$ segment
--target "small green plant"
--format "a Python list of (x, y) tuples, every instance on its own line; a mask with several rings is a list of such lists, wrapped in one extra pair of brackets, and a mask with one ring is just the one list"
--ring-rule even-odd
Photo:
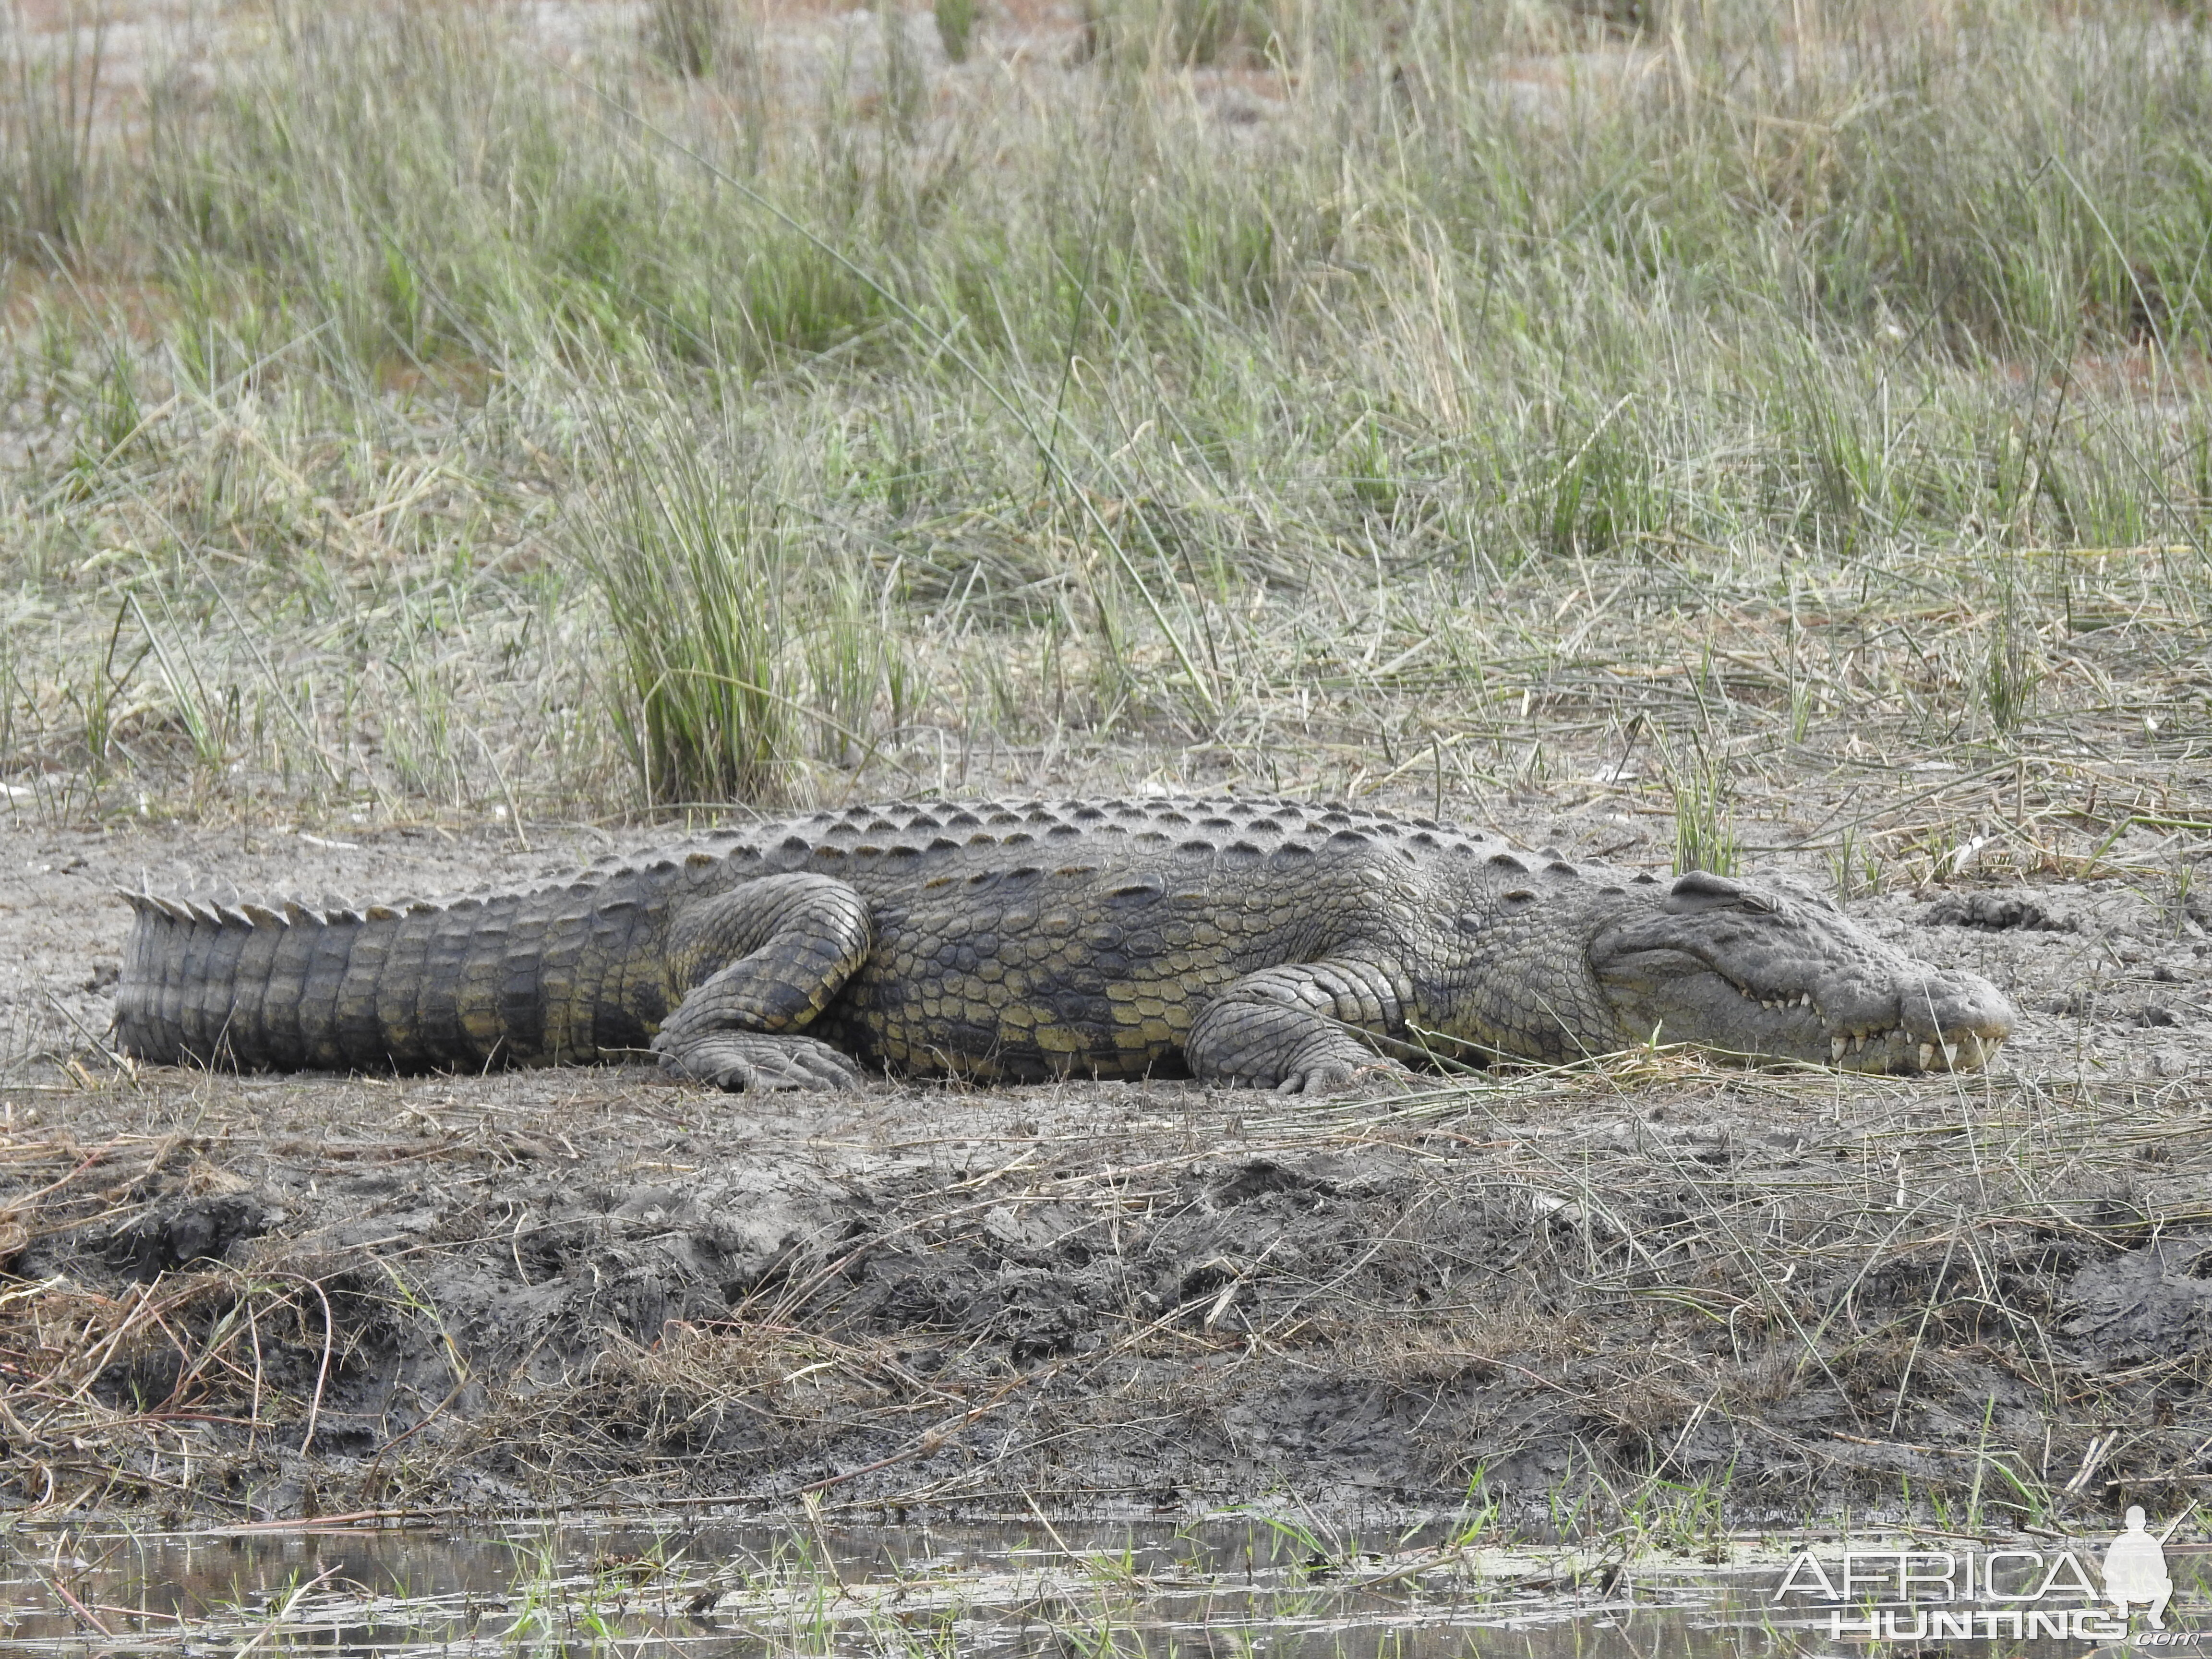
[[(241, 721), (241, 701), (236, 684), (212, 687), (203, 675), (201, 658), (179, 643), (173, 649), (154, 626), (134, 595), (130, 605), (152, 652), (173, 717), (187, 738), (195, 769), (205, 776), (218, 772), (226, 760)], [(169, 633), (179, 636), (182, 631), (164, 596), (158, 596)]]
[(2185, 935), (2191, 925), (2203, 909), (2203, 900), (2195, 892), (2194, 877), (2197, 866), (2177, 858), (2171, 866), (2171, 896), (2165, 908), (2171, 921), (2173, 937), (2179, 939)]
[(150, 638), (121, 669), (116, 666), (125, 618), (133, 607), (132, 598), (127, 592), (118, 606), (100, 665), (79, 688), (72, 688), (68, 696), (78, 707), (82, 719), (82, 738), (95, 780), (103, 775), (112, 756), (116, 737), (116, 702), (153, 648)]
[(643, 25), (645, 45), (652, 56), (681, 76), (700, 79), (713, 73), (726, 57), (732, 32), (728, 0), (650, 0)]
[(1497, 1528), (1501, 1516), (1501, 1501), (1489, 1488), (1486, 1462), (1479, 1462), (1468, 1479), (1462, 1504), (1448, 1525), (1446, 1547), (1472, 1548)]
[(1548, 1534), (1545, 1541), (1557, 1543), (1577, 1543), (1583, 1537), (1594, 1493), (1590, 1484), (1574, 1481), (1574, 1464), (1571, 1456), (1565, 1472), (1545, 1492)]
[(2034, 665), (2033, 648), (2035, 634), (2033, 623), (2027, 617), (2014, 559), (2008, 556), (2001, 563), (1998, 602), (1987, 626), (1984, 682), (1984, 700), (1992, 725), (2002, 733), (2016, 731), (2031, 710), (2039, 675)]
[(1181, 61), (1195, 64), (1211, 64), (1243, 54), (1264, 58), (1277, 43), (1277, 26), (1270, 8), (1258, 0), (1177, 0), (1173, 9), (1175, 45)]
[(1086, 53), (1165, 67), (1204, 66), (1240, 58), (1263, 59), (1279, 46), (1279, 28), (1273, 9), (1261, 0), (1089, 0), (1084, 9)]
[(1267, 1534), (1270, 1562), (1279, 1561), (1287, 1553), (1295, 1565), (1309, 1571), (1337, 1570), (1358, 1554), (1356, 1540), (1338, 1534), (1334, 1529), (1309, 1514), (1303, 1516), (1254, 1510), (1249, 1511), (1249, 1517)]
[(1715, 1560), (1723, 1559), (1727, 1537), (1723, 1498), (1729, 1484), (1726, 1477), (1691, 1481), (1669, 1480), (1654, 1474), (1620, 1504), (1620, 1511), (1639, 1546), (1679, 1553), (1702, 1555)]
[[(837, 570), (825, 592), (816, 595), (808, 607), (817, 620), (802, 645), (810, 711), (817, 729), (816, 752), (833, 764), (858, 769), (876, 752), (879, 733), (895, 733), (914, 709), (921, 691), (917, 675), (895, 629), (887, 624), (863, 570), (848, 565)], [(881, 726), (877, 717), (879, 701), (885, 705)]]
[(974, 28), (978, 19), (978, 0), (934, 0), (933, 13), (940, 44), (949, 61), (957, 64), (967, 62), (972, 50)]
[(884, 49), (884, 97), (894, 129), (902, 139), (910, 143), (916, 137), (920, 123), (927, 108), (930, 90), (927, 70), (909, 32), (907, 15), (894, 0), (882, 0), (879, 18)]
[(1880, 855), (1870, 841), (1862, 836), (1855, 826), (1846, 826), (1839, 832), (1836, 844), (1828, 855), (1831, 874), (1838, 900), (1847, 902), (1858, 896), (1877, 894), (1882, 890), (1884, 872)]
[(64, 47), (57, 58), (39, 54), (28, 45), (20, 8), (0, 23), (7, 36), (4, 59), (0, 59), (0, 253), (57, 264), (74, 254), (82, 240), (86, 218), (98, 193), (98, 157), (93, 139), (106, 31), (105, 17), (88, 22), (74, 3), (64, 9)]
[(1570, 556), (1607, 553), (1664, 526), (1668, 510), (1657, 489), (1654, 467), (1637, 430), (1623, 427), (1632, 399), (1622, 398), (1576, 441), (1563, 459), (1555, 462), (1548, 489), (1538, 491), (1536, 505), (1545, 519), (1540, 533), (1554, 554)]
[(1791, 743), (1802, 744), (1808, 736), (1816, 703), (1815, 696), (1809, 684), (1801, 679), (1791, 684), (1790, 694), (1790, 728)]
[(1723, 876), (1735, 874), (1740, 864), (1739, 844), (1734, 822), (1734, 790), (1725, 758), (1693, 742), (1686, 753), (1669, 744), (1661, 744), (1663, 778), (1672, 800), (1675, 820), (1675, 873), (1699, 871)]

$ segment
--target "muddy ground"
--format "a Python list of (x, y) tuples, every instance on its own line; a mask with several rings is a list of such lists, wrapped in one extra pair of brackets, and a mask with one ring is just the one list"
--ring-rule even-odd
[[(1915, 1504), (2036, 1525), (2205, 1496), (2212, 1431), (2212, 1120), (2205, 1109), (2207, 940), (2186, 896), (2119, 882), (1898, 893), (1852, 906), (1875, 928), (1997, 979), (2023, 1010), (2022, 1031), (1987, 1078), (1889, 1082), (1728, 1071), (1671, 1054), (1568, 1073), (1443, 1079), (1424, 1095), (1311, 1106), (1179, 1082), (986, 1091), (877, 1081), (860, 1095), (726, 1098), (629, 1070), (405, 1079), (129, 1074), (99, 1053), (126, 918), (112, 887), (405, 896), (563, 872), (617, 843), (595, 831), (299, 833), (206, 828), (48, 829), (17, 817), (0, 830), (0, 1031), (7, 1034), (0, 1333), (5, 1503), (58, 1513), (120, 1510), (228, 1516), (686, 1502), (935, 1511), (1199, 1510), (1240, 1502), (1412, 1507), (1457, 1502), (1474, 1482), (1539, 1522), (1562, 1504), (1646, 1530)], [(1577, 851), (1663, 864), (1641, 824), (1595, 816), (1519, 827)]]

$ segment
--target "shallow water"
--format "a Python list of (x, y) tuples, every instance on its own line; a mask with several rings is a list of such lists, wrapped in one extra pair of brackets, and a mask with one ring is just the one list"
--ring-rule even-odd
[[(1833, 1634), (1817, 1607), (1774, 1605), (1785, 1553), (1711, 1543), (1704, 1558), (1618, 1559), (1601, 1551), (1474, 1547), (1437, 1527), (1355, 1536), (1279, 1520), (835, 1528), (803, 1518), (782, 1527), (663, 1520), (651, 1524), (518, 1523), (459, 1534), (331, 1524), (173, 1533), (21, 1525), (0, 1531), (0, 1649), (100, 1659), (178, 1655), (191, 1659), (405, 1655), (410, 1659), (742, 1659), (774, 1655), (1296, 1656), (1299, 1659), (1429, 1659), (1512, 1655), (1518, 1659), (1707, 1659), (1858, 1652), (1902, 1659), (1953, 1654), (2081, 1659), (2129, 1651), (2094, 1639), (1921, 1640), (1912, 1623), (1873, 1644)], [(2166, 1557), (2175, 1590), (2167, 1631), (2154, 1635), (2136, 1615), (2134, 1659), (2203, 1659), (2212, 1653), (2212, 1553), (2185, 1542)], [(2015, 1539), (1998, 1552), (2009, 1564), (1992, 1607), (2027, 1607), (2020, 1594), (2045, 1561)], [(1940, 1540), (1874, 1547), (1865, 1559), (1951, 1560)], [(2100, 1558), (2088, 1539), (2048, 1546)]]
[(429, 1655), (606, 1654), (615, 1659), (797, 1654), (1243, 1655), (1414, 1659), (1510, 1653), (1528, 1659), (1692, 1659), (1798, 1650), (1810, 1632), (1769, 1626), (1764, 1607), (1773, 1573), (1732, 1576), (1708, 1567), (1619, 1565), (1565, 1552), (1457, 1551), (1441, 1533), (1322, 1538), (1295, 1526), (1243, 1521), (1180, 1527), (1142, 1523), (866, 1528), (524, 1525), (462, 1537), (344, 1528), (173, 1534), (17, 1529), (0, 1589), (0, 1642), (12, 1649), (66, 1654)]

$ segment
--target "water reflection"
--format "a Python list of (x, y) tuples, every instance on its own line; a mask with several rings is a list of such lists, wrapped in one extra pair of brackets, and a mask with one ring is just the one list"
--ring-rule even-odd
[(1704, 1569), (1634, 1568), (1572, 1553), (1467, 1548), (1438, 1531), (1349, 1540), (1276, 1523), (1242, 1521), (1180, 1527), (1142, 1523), (862, 1528), (667, 1523), (650, 1526), (520, 1525), (461, 1537), (356, 1529), (178, 1534), (17, 1529), (0, 1595), (0, 1638), (9, 1648), (70, 1655), (223, 1655), (225, 1659), (280, 1659), (283, 1655), (743, 1659), (795, 1654), (1283, 1656), (1285, 1659), (1419, 1659), (1510, 1655), (1535, 1659), (1684, 1659), (1797, 1650), (1803, 1633), (1770, 1628), (1762, 1612), (1771, 1571), (1752, 1581)]

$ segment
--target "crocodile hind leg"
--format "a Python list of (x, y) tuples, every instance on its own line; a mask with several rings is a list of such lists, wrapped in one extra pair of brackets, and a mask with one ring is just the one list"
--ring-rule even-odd
[(1372, 963), (1344, 958), (1263, 969), (1230, 983), (1198, 1016), (1184, 1044), (1185, 1058), (1195, 1077), (1245, 1086), (1272, 1088), (1285, 1093), (1322, 1094), (1401, 1080), (1407, 1069), (1376, 1048), (1402, 1031), (1409, 991), (1388, 971)]
[(865, 960), (872, 945), (872, 927), (866, 901), (850, 885), (822, 875), (792, 873), (765, 877), (690, 907), (676, 919), (669, 945), (676, 985), (688, 989), (651, 1042), (665, 1071), (730, 1090), (854, 1088), (860, 1079), (852, 1058), (803, 1032)]

